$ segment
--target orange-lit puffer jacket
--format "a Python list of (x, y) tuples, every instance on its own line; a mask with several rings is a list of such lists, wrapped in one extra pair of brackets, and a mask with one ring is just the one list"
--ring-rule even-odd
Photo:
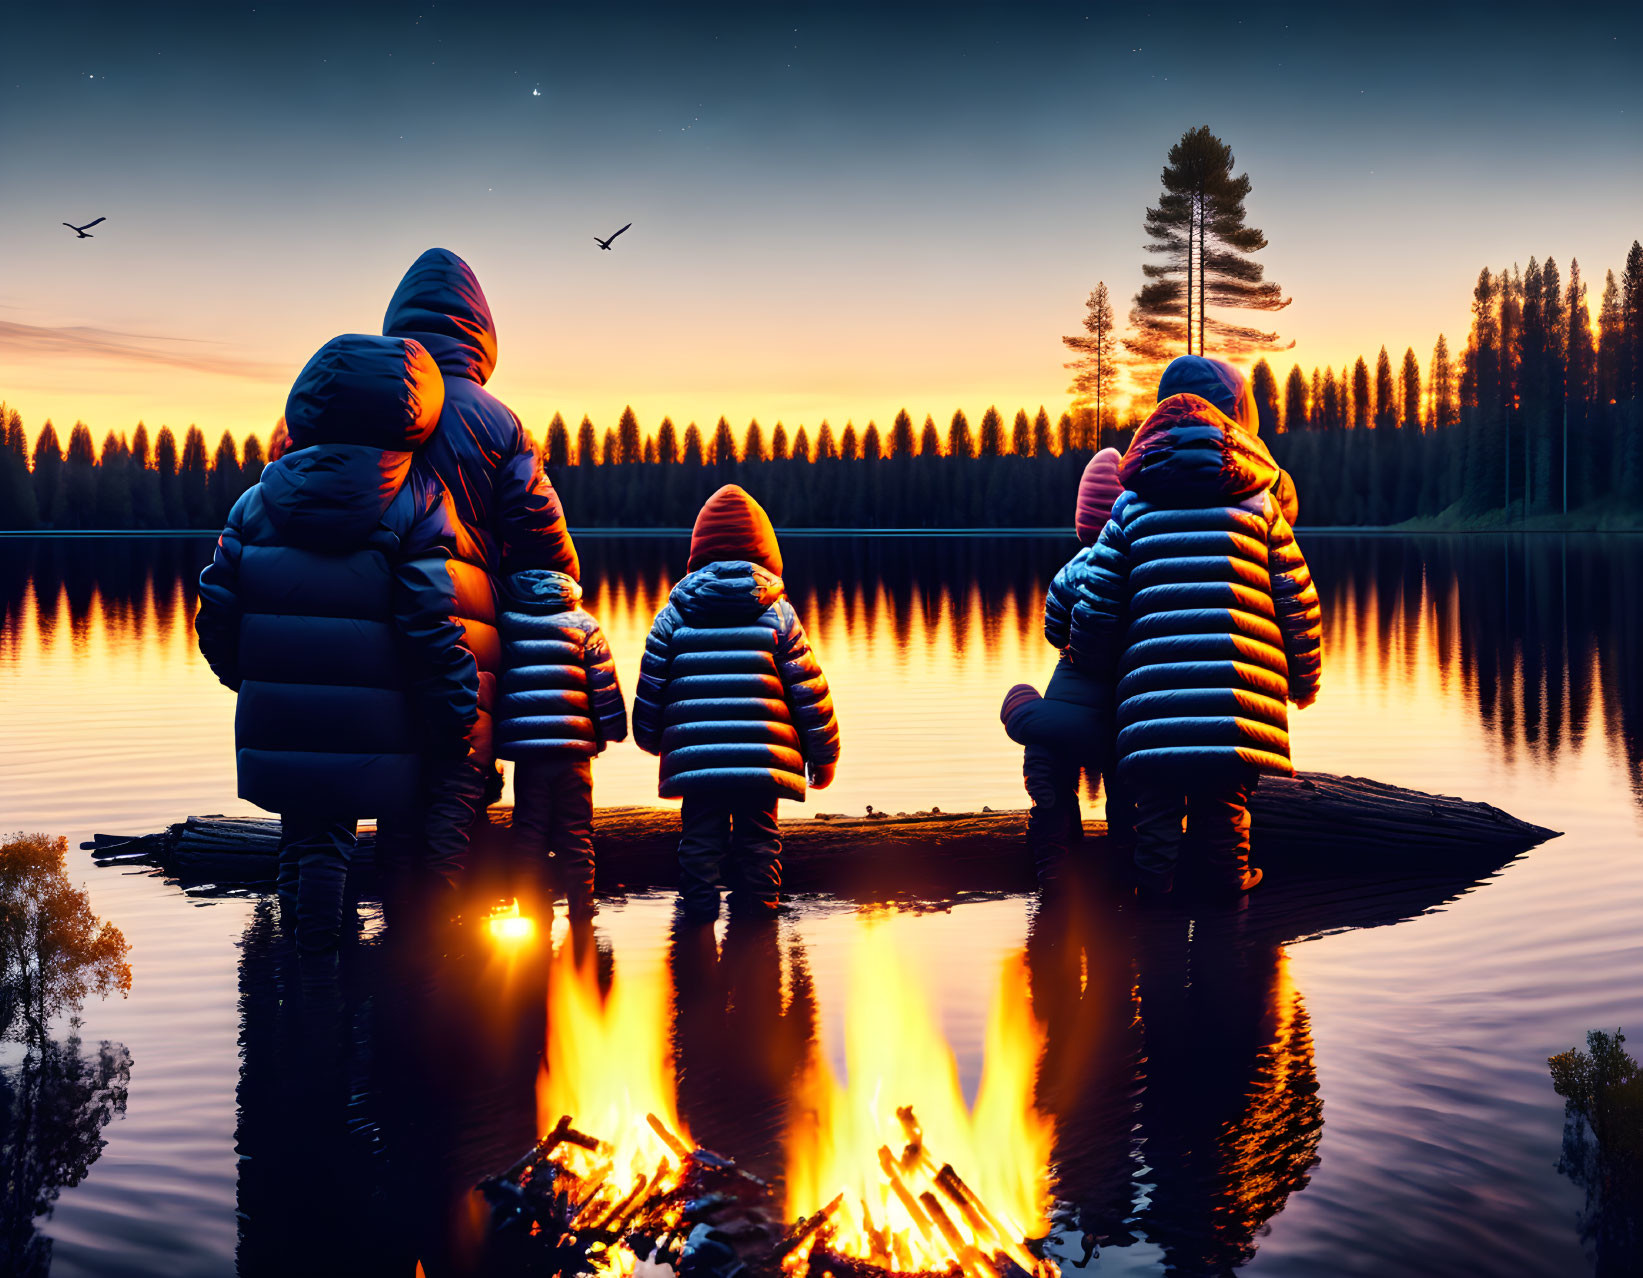
[(1134, 779), (1204, 778), (1224, 770), (1291, 773), (1286, 700), (1308, 704), (1317, 691), (1321, 667), (1321, 608), (1308, 568), (1273, 490), (1280, 472), (1263, 444), (1207, 401), (1184, 393), (1162, 402), (1138, 432), (1120, 468), (1126, 489), (1091, 556), (1093, 578), (1074, 611), (1070, 642), (1081, 664), (1114, 671), (1117, 683), (1120, 771)]

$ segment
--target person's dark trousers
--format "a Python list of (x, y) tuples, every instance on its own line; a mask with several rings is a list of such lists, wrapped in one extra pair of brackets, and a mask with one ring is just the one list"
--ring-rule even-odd
[(1104, 758), (1100, 769), (1105, 800), (1105, 817), (1107, 824), (1109, 848), (1127, 863), (1132, 859), (1135, 845), (1135, 804), (1131, 787), (1118, 776), (1116, 758), (1110, 754)]
[(1045, 886), (1058, 881), (1066, 871), (1082, 845), (1083, 833), (1078, 787), (1082, 769), (1079, 760), (1064, 749), (1042, 745), (1030, 745), (1024, 748), (1024, 781), (1031, 803), (1028, 819), (1028, 840), (1039, 884)]
[[(296, 933), (299, 946), (308, 950), (328, 949), (337, 945), (342, 927), (348, 868), (356, 846), (357, 818), (338, 818), (334, 814), (282, 813), (281, 818), (280, 875), (282, 904), (294, 897), (297, 919)], [(295, 889), (288, 896), (287, 887)]]
[(737, 914), (773, 914), (779, 905), (781, 841), (777, 821), (777, 800), (773, 798), (733, 801), (686, 795), (681, 805), (681, 837), (679, 848), (681, 902), (687, 918), (710, 918), (718, 915), (720, 874), (731, 890), (729, 907)]
[(592, 775), (590, 758), (572, 755), (544, 755), (520, 760), (515, 767), (513, 838), (516, 861), (522, 867), (530, 867), (540, 877), (546, 879), (550, 856), (572, 913), (585, 912), (591, 907), (595, 869), (592, 836)]
[(469, 756), (456, 759), (429, 759), (423, 767), (422, 835), (426, 870), (452, 890), (458, 885), (467, 864), (473, 823), (485, 807), (484, 798), (490, 768), (480, 768)]
[(1183, 818), (1194, 848), (1201, 854), (1207, 883), (1213, 890), (1236, 891), (1248, 864), (1250, 823), (1248, 800), (1257, 779), (1253, 772), (1246, 776), (1184, 790), (1148, 782), (1134, 788), (1136, 874), (1140, 887), (1155, 892), (1168, 892), (1173, 886), (1183, 840)]

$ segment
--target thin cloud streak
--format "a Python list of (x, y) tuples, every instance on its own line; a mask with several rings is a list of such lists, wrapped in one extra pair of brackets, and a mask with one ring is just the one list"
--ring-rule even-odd
[(282, 366), (225, 353), (179, 349), (215, 345), (199, 339), (125, 333), (88, 326), (43, 326), (0, 320), (0, 360), (9, 357), (78, 359), (87, 358), (114, 364), (167, 367), (263, 382), (278, 382), (288, 374)]

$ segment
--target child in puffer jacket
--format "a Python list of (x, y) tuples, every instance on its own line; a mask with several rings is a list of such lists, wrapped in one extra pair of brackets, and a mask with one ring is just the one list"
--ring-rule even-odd
[(694, 524), (687, 575), (675, 586), (649, 632), (634, 701), (634, 735), (641, 749), (661, 756), (659, 795), (682, 800), (680, 845), (681, 905), (686, 920), (705, 920), (718, 916), (721, 869), (730, 888), (732, 913), (767, 917), (777, 912), (781, 879), (777, 801), (806, 797), (806, 781), (821, 790), (832, 782), (841, 743), (829, 688), (781, 579), (782, 556), (768, 515), (742, 488), (727, 484), (705, 503)]
[(1075, 512), (1075, 531), (1082, 547), (1055, 576), (1046, 597), (1044, 630), (1047, 641), (1060, 651), (1060, 658), (1042, 698), (1032, 686), (1018, 683), (1006, 696), (1000, 716), (1011, 739), (1024, 746), (1024, 781), (1032, 804), (1028, 820), (1028, 840), (1040, 886), (1052, 886), (1070, 866), (1084, 835), (1077, 787), (1083, 770), (1101, 776), (1105, 792), (1109, 845), (1124, 864), (1133, 853), (1130, 803), (1115, 766), (1111, 675), (1080, 667), (1070, 649), (1072, 613), (1091, 569), (1090, 554), (1123, 487), (1119, 479), (1120, 453), (1108, 447), (1092, 457), (1081, 478)]
[(548, 568), (514, 572), (501, 581), (499, 625), (503, 665), (496, 710), (497, 757), (515, 761), (514, 847), (517, 858), (533, 864), (538, 878), (546, 881), (549, 858), (555, 860), (572, 919), (593, 915), (594, 855), (592, 840), (592, 757), (627, 737), (627, 712), (610, 647), (596, 619), (580, 606), (582, 588), (573, 576)]

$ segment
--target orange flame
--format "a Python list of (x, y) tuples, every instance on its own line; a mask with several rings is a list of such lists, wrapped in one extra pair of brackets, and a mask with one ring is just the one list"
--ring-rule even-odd
[(911, 976), (881, 924), (869, 926), (853, 951), (845, 1032), (846, 1086), (822, 1063), (806, 1079), (788, 1149), (788, 1215), (807, 1217), (842, 1197), (821, 1230), (782, 1262), (791, 1274), (801, 1272), (818, 1238), (834, 1252), (897, 1272), (941, 1271), (957, 1260), (969, 1278), (994, 1278), (1000, 1252), (1032, 1274), (1049, 1275), (1054, 1266), (1035, 1258), (1022, 1241), (1047, 1232), (1047, 1171), (1053, 1136), (1051, 1122), (1032, 1105), (1044, 1034), (1030, 1014), (1024, 954), (1011, 956), (1003, 965), (987, 1025), (983, 1074), (973, 1109), (965, 1104), (954, 1057), (932, 1013), (930, 1001)]

